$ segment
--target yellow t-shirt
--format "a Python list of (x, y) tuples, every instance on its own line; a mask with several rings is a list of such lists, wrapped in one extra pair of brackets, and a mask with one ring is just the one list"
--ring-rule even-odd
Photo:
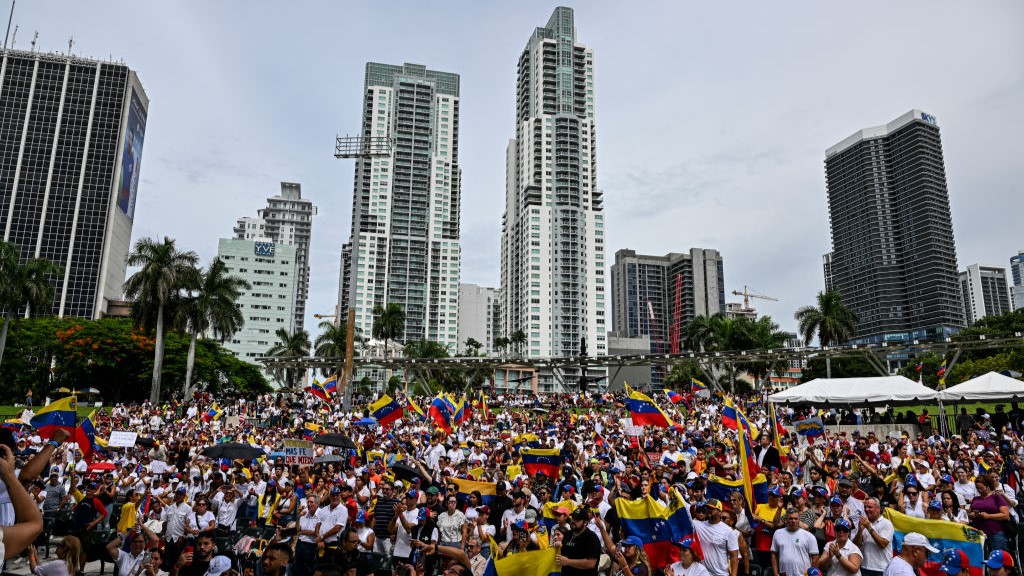
[(136, 524), (137, 503), (127, 502), (121, 507), (120, 518), (117, 525), (118, 532), (125, 533), (134, 528)]

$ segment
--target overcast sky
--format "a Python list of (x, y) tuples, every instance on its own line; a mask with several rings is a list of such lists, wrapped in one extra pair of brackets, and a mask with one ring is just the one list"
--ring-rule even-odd
[[(861, 128), (883, 124), (916, 107), (934, 115), (941, 126), (959, 267), (976, 262), (1007, 267), (1009, 257), (1024, 245), (1024, 33), (1024, 3), (1017, 1), (718, 2), (573, 1), (578, 39), (595, 50), (598, 183), (606, 195), (607, 265), (621, 247), (655, 255), (705, 246), (723, 252), (727, 292), (747, 285), (780, 301), (755, 301), (758, 309), (792, 330), (792, 314), (823, 288), (821, 257), (830, 247), (823, 163), (825, 149)], [(16, 48), (27, 49), (34, 31), (39, 31), (38, 50), (65, 51), (72, 35), (75, 55), (125, 60), (138, 73), (150, 100), (133, 237), (170, 235), (208, 261), (240, 215), (253, 215), (284, 181), (296, 181), (320, 209), (313, 226), (310, 313), (330, 313), (337, 297), (339, 248), (349, 235), (353, 163), (332, 158), (335, 135), (359, 131), (365, 62), (416, 63), (461, 75), (462, 282), (499, 286), (500, 209), (504, 204), (504, 149), (513, 131), (516, 62), (534, 28), (545, 24), (556, 4), (536, 1), (187, 1), (20, 1), (15, 9)]]

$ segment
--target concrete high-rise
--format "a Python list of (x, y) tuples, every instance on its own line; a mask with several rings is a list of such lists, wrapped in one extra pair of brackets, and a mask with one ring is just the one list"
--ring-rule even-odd
[(240, 217), (233, 231), (236, 239), (269, 241), (279, 245), (295, 246), (296, 252), (295, 259), (298, 265), (296, 282), (292, 283), (294, 292), (292, 313), (294, 320), (292, 330), (304, 329), (305, 309), (309, 291), (309, 255), (312, 219), (317, 213), (317, 208), (311, 200), (302, 198), (300, 183), (281, 182), (281, 194), (267, 198), (267, 207), (259, 210), (257, 217)]
[[(218, 257), (223, 260), (230, 275), (239, 277), (248, 281), (251, 287), (247, 290), (243, 290), (236, 303), (245, 318), (244, 326), (224, 346), (238, 357), (255, 364), (278, 340), (275, 334), (278, 329), (283, 328), (290, 333), (295, 330), (295, 307), (296, 285), (301, 278), (301, 266), (298, 256), (298, 246), (278, 243), (255, 235), (252, 239), (220, 239), (218, 247)], [(268, 378), (273, 378), (268, 371), (263, 371)]]
[(724, 284), (724, 262), (720, 253), (712, 249), (693, 248), (688, 253), (670, 253), (664, 256), (637, 255), (632, 249), (617, 250), (611, 271), (613, 331), (625, 338), (650, 337), (651, 352), (666, 353), (671, 351), (673, 338), (682, 334), (688, 324), (697, 316), (710, 316), (726, 311)]
[(40, 257), (53, 261), (64, 271), (56, 284), (53, 315), (97, 318), (103, 315), (109, 302), (121, 300), (137, 196), (141, 159), (149, 102), (136, 73), (123, 63), (101, 61), (57, 54), (4, 50), (0, 67), (0, 223), (3, 240), (15, 244), (23, 260)]
[(458, 336), (458, 351), (466, 351), (466, 343), (469, 338), (476, 339), (482, 346), (479, 351), (488, 356), (494, 355), (495, 351), (493, 345), (494, 339), (502, 335), (500, 323), (500, 292), (495, 288), (485, 287), (480, 285), (463, 283), (459, 285)]
[(1011, 310), (1010, 293), (1005, 269), (1000, 267), (983, 266), (978, 264), (972, 264), (959, 273), (965, 317), (969, 326), (973, 324), (983, 317), (1003, 314)]
[(368, 63), (366, 67), (361, 136), (368, 138), (389, 137), (393, 145), (389, 156), (358, 159), (355, 169), (351, 235), (341, 257), (341, 281), (339, 311), (343, 318), (354, 307), (356, 324), (367, 338), (372, 332), (374, 306), (399, 304), (405, 312), (405, 330), (398, 342), (426, 339), (445, 344), (453, 354), (458, 344), (458, 298), (460, 270), (460, 231), (461, 169), (459, 163), (459, 75), (436, 71), (414, 64), (395, 65)]
[[(501, 253), (502, 326), (506, 336), (521, 330), (528, 340), (520, 352), (525, 358), (577, 356), (584, 341), (589, 355), (603, 355), (607, 353), (606, 294), (604, 249), (605, 229), (602, 191), (598, 188), (597, 177), (593, 51), (577, 41), (572, 8), (557, 7), (545, 26), (534, 29), (518, 61), (516, 92), (516, 131), (506, 150), (506, 202), (502, 220)], [(541, 374), (541, 390), (550, 390), (550, 380)]]
[(832, 239), (831, 286), (840, 292), (843, 302), (859, 318), (853, 343), (870, 343), (888, 340), (941, 339), (954, 333), (965, 325), (939, 126), (934, 116), (914, 109), (883, 126), (860, 130), (827, 150), (825, 162)]

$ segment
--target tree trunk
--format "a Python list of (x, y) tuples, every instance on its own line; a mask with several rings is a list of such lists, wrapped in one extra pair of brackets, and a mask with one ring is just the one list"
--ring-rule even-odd
[(150, 401), (155, 404), (159, 402), (163, 359), (164, 353), (164, 307), (162, 302), (159, 304), (156, 329), (154, 360)]
[(827, 379), (831, 379), (831, 359), (830, 357), (826, 357), (826, 375)]
[(183, 397), (187, 402), (192, 393), (191, 384), (194, 367), (197, 339), (198, 335), (197, 334), (191, 334), (190, 343), (187, 358), (186, 372), (184, 385)]
[(9, 329), (10, 321), (10, 317), (5, 315), (3, 321), (2, 326), (0, 326), (0, 363), (2, 360), (5, 348), (7, 336)]

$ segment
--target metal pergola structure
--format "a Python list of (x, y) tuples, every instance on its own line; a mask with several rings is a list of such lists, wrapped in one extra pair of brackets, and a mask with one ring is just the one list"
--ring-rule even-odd
[[(963, 352), (988, 349), (1024, 347), (1024, 333), (1017, 332), (1013, 334), (980, 336), (967, 339), (948, 338), (941, 342), (909, 341), (864, 345), (849, 345), (829, 347), (804, 347), (713, 352), (683, 352), (672, 354), (647, 354), (603, 356), (536, 358), (523, 359), (496, 357), (458, 357), (431, 359), (405, 358), (353, 358), (352, 369), (375, 368), (407, 371), (411, 368), (426, 366), (439, 369), (463, 369), (470, 368), (546, 370), (558, 372), (567, 368), (580, 369), (602, 367), (615, 370), (608, 380), (613, 380), (621, 368), (635, 366), (663, 366), (667, 368), (683, 362), (696, 362), (703, 365), (736, 366), (759, 362), (774, 364), (800, 360), (858, 358), (866, 360), (882, 376), (890, 374), (893, 362), (900, 363), (929, 352), (950, 356), (946, 370), (951, 371)], [(333, 370), (345, 365), (344, 358), (334, 357), (309, 356), (284, 358), (266, 357), (257, 360), (269, 370), (288, 368), (319, 369)]]

